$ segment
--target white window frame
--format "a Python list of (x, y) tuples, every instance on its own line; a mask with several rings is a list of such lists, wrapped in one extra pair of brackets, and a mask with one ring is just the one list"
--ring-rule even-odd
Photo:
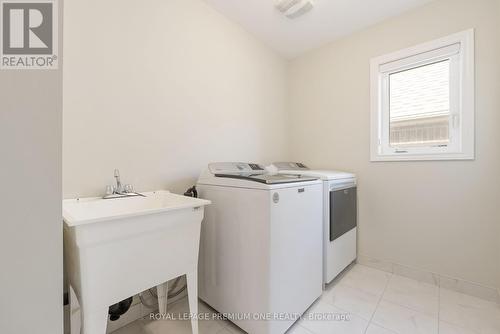
[[(471, 29), (426, 43), (371, 59), (370, 65), (371, 91), (371, 161), (439, 160), (473, 160), (475, 156), (474, 116), (475, 112), (474, 55), (474, 30)], [(450, 145), (444, 146), (415, 147), (399, 149), (390, 146), (389, 139), (389, 75), (395, 73), (409, 69), (446, 60), (450, 60)]]

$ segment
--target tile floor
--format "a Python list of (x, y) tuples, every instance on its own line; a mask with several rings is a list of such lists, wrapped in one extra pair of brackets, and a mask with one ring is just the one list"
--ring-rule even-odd
[[(303, 317), (289, 330), (288, 334), (436, 334), (500, 334), (500, 305), (487, 301), (441, 288), (437, 286), (395, 275), (357, 264), (336, 280), (310, 308)], [(189, 320), (157, 320), (141, 319), (113, 333), (116, 334), (188, 334), (192, 332)], [(237, 334), (243, 332), (227, 320), (210, 320), (200, 320), (200, 334)], [(173, 315), (188, 312), (187, 300), (183, 299), (169, 306), (169, 313)], [(316, 315), (335, 314), (348, 315), (348, 320), (315, 320)], [(201, 301), (199, 312), (213, 314), (213, 310)]]

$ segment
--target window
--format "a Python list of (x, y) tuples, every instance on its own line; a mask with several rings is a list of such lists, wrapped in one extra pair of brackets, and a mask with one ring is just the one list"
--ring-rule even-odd
[(371, 161), (469, 159), (474, 159), (474, 50), (473, 29), (414, 47), (372, 59), (371, 64)]

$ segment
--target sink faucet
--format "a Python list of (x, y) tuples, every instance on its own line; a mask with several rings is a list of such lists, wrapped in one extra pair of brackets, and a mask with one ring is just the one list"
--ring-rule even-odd
[(114, 177), (116, 181), (116, 186), (107, 185), (106, 189), (106, 193), (103, 197), (103, 199), (123, 198), (124, 197), (138, 196), (147, 197), (144, 195), (133, 191), (133, 186), (129, 184), (123, 186), (121, 182), (120, 173), (118, 169), (114, 169)]
[(119, 194), (122, 193), (122, 186), (120, 178), (120, 173), (118, 169), (115, 169), (114, 172), (114, 177), (116, 180), (116, 188), (115, 193)]

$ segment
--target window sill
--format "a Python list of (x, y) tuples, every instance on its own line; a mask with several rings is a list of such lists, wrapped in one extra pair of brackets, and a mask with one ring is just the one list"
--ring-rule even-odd
[(409, 154), (401, 153), (403, 154), (376, 155), (372, 155), (370, 161), (373, 162), (386, 162), (409, 161), (435, 161), (458, 160), (475, 160), (474, 154), (454, 153), (442, 154), (444, 153), (436, 154)]

